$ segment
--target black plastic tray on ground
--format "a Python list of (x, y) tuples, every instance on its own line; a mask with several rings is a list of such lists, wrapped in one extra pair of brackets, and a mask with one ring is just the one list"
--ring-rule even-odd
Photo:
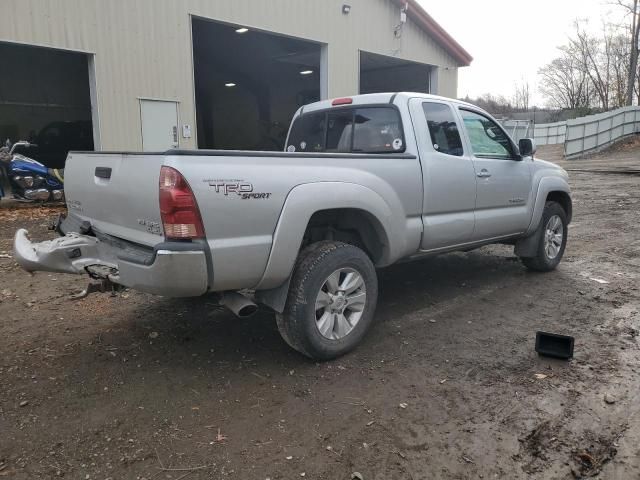
[(563, 359), (570, 359), (573, 357), (574, 345), (574, 337), (538, 331), (536, 334), (536, 341), (535, 350), (540, 355)]

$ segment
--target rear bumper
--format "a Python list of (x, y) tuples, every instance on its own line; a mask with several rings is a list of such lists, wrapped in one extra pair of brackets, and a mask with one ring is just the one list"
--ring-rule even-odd
[(162, 243), (144, 259), (133, 258), (129, 252), (117, 248), (117, 244), (99, 240), (95, 237), (74, 233), (70, 233), (54, 240), (37, 243), (29, 241), (27, 230), (21, 229), (15, 234), (13, 248), (16, 261), (28, 272), (43, 271), (80, 274), (87, 273), (89, 267), (94, 277), (99, 272), (99, 276), (121, 285), (147, 293), (171, 297), (183, 297), (200, 296), (208, 291), (208, 274), (206, 253), (199, 244), (171, 243)]
[(169, 297), (187, 297), (200, 296), (207, 292), (208, 284), (206, 255), (203, 251), (185, 251), (157, 250), (154, 262), (150, 265), (142, 265), (121, 260), (119, 264), (119, 280), (116, 282), (136, 290)]

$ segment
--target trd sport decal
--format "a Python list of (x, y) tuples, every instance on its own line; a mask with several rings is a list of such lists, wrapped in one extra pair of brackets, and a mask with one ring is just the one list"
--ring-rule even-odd
[(273, 193), (254, 192), (254, 188), (252, 184), (243, 180), (212, 180), (208, 179), (203, 181), (207, 183), (212, 187), (213, 187), (216, 193), (222, 194), (227, 197), (237, 195), (241, 200), (262, 199), (269, 199)]

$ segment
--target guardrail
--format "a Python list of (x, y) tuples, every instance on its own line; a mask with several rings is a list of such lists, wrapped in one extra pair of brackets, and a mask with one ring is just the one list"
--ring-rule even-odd
[(560, 122), (536, 125), (534, 131), (534, 137), (538, 145), (559, 144), (564, 144), (564, 150), (565, 158), (572, 158), (602, 149), (625, 136), (640, 132), (640, 106), (628, 106), (612, 111)]

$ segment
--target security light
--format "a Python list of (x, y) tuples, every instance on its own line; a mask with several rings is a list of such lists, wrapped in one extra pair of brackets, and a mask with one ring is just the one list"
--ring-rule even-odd
[(248, 32), (249, 30), (248, 28), (242, 27), (242, 28), (235, 29), (236, 33), (241, 34)]
[(230, 82), (229, 83), (225, 83), (225, 86), (230, 88), (231, 87), (235, 87), (236, 85), (236, 83)]
[(300, 75), (309, 75), (313, 73), (313, 70), (302, 70), (304, 71), (300, 71)]
[(342, 9), (342, 13), (346, 15), (350, 13), (351, 9), (351, 5), (345, 4), (343, 4)]

